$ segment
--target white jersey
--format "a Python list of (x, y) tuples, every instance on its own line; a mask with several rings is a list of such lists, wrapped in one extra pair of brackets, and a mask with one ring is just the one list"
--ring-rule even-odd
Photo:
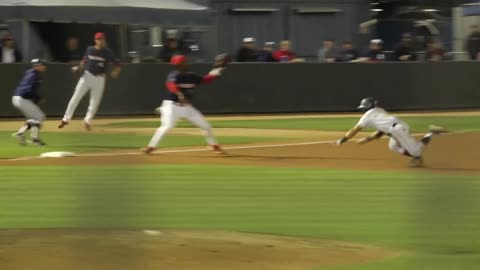
[(381, 108), (377, 107), (367, 111), (361, 118), (357, 125), (362, 128), (366, 128), (370, 127), (387, 134), (390, 132), (390, 128), (395, 124), (404, 124), (404, 122), (400, 120), (396, 117), (391, 115), (386, 111)]

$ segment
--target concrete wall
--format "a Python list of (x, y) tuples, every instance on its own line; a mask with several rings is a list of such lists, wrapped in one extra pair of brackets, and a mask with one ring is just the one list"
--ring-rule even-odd
[[(193, 103), (205, 113), (247, 113), (292, 112), (350, 111), (355, 109), (361, 99), (367, 96), (378, 97), (382, 106), (392, 110), (420, 110), (466, 108), (480, 108), (480, 78), (477, 74), (480, 64), (475, 62), (446, 62), (442, 63), (331, 64), (309, 63), (287, 64), (232, 64), (221, 78), (212, 84), (199, 87)], [(126, 115), (151, 114), (156, 107), (160, 105), (165, 93), (164, 80), (171, 67), (165, 64), (126, 64), (120, 80), (108, 80), (104, 99), (99, 111), (99, 115)], [(61, 64), (52, 64), (44, 78), (42, 91), (47, 99), (44, 109), (51, 116), (62, 115), (73, 92), (75, 82), (69, 66)], [(2, 83), (0, 85), (0, 116), (19, 116), (10, 103), (12, 93), (27, 66), (20, 64), (1, 64)], [(193, 65), (194, 71), (207, 72), (211, 66), (206, 64)], [(83, 114), (86, 108), (87, 97), (76, 112)]]

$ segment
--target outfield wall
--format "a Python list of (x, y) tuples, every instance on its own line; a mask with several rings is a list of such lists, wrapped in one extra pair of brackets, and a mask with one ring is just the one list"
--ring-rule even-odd
[[(374, 64), (358, 63), (342, 64), (298, 63), (292, 64), (232, 64), (221, 78), (212, 84), (200, 87), (194, 102), (199, 109), (207, 113), (241, 113), (350, 111), (356, 107), (360, 99), (367, 96), (377, 97), (383, 106), (392, 110), (418, 110), (480, 108), (480, 63), (472, 62), (446, 62), (442, 63), (396, 63)], [(158, 106), (165, 94), (164, 80), (171, 67), (165, 64), (125, 64), (120, 80), (109, 79), (99, 115), (131, 115), (151, 114), (154, 108)], [(48, 102), (43, 107), (48, 115), (55, 116), (63, 114), (75, 84), (75, 79), (67, 64), (51, 64), (45, 76), (42, 91)], [(26, 65), (18, 64), (0, 64), (0, 116), (19, 116), (10, 103), (12, 92), (21, 77)], [(195, 71), (207, 72), (211, 65), (200, 64), (192, 66)], [(82, 114), (86, 111), (87, 97), (76, 112)]]

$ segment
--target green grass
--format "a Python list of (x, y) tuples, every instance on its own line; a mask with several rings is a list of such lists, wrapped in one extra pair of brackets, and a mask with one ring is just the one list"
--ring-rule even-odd
[[(137, 150), (147, 145), (151, 138), (151, 135), (111, 133), (60, 133), (48, 132), (42, 133), (43, 140), (47, 143), (47, 147), (38, 147), (30, 145), (25, 147), (18, 144), (15, 138), (11, 137), (11, 132), (0, 132), (0, 148), (0, 158), (10, 158), (28, 156), (36, 156), (42, 153), (52, 151), (69, 151), (77, 153), (88, 152), (96, 152), (120, 150)], [(196, 146), (205, 145), (206, 143), (200, 132), (198, 136), (192, 135), (174, 135), (166, 136), (164, 141), (161, 142), (160, 147)], [(248, 143), (284, 140), (288, 139), (263, 137), (231, 136), (223, 136), (218, 138), (222, 144), (244, 144)]]
[(163, 166), (61, 167), (57, 166), (31, 167), (0, 167), (0, 228), (165, 228), (218, 229), (311, 237), (366, 243), (407, 251), (406, 255), (396, 259), (372, 264), (338, 269), (393, 269), (424, 270), (477, 269), (480, 258), (480, 178), (476, 176), (457, 176), (402, 173), (277, 168), (208, 166), (204, 165), (167, 165)]
[[(212, 126), (216, 128), (250, 128), (273, 129), (311, 130), (340, 131), (346, 131), (355, 125), (359, 121), (359, 117), (323, 118), (284, 119), (250, 120), (227, 120), (229, 121), (219, 120), (211, 121)], [(400, 117), (410, 125), (412, 132), (425, 132), (430, 124), (442, 126), (450, 130), (473, 131), (480, 131), (480, 116), (436, 116), (432, 117), (418, 116), (413, 117)], [(159, 125), (158, 121), (127, 121), (123, 122), (118, 122), (109, 124), (110, 127), (137, 128), (157, 127)], [(179, 127), (193, 127), (187, 122), (184, 121), (179, 123)]]

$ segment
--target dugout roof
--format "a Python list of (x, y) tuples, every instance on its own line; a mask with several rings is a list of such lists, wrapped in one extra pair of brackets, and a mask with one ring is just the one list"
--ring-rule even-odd
[(24, 19), (32, 21), (70, 22), (89, 23), (118, 23), (135, 24), (158, 25), (211, 25), (212, 11), (206, 6), (201, 5), (184, 0), (100, 0), (0, 0), (0, 19), (8, 20), (17, 19)]

